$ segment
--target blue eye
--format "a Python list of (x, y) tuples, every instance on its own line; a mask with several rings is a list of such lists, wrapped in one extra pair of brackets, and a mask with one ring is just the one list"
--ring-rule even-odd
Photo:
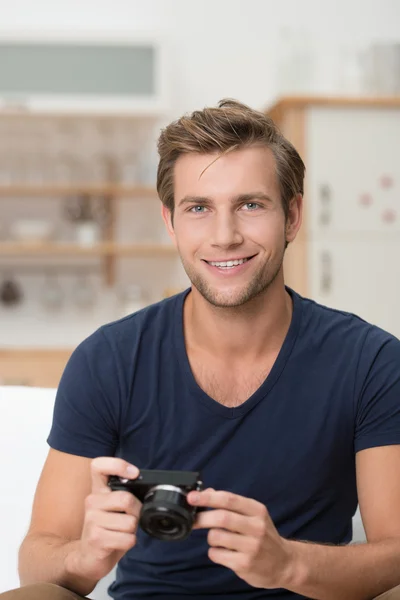
[(196, 213), (200, 213), (204, 211), (205, 207), (201, 205), (195, 205), (197, 206), (193, 206), (190, 210), (190, 212)]
[(249, 202), (245, 204), (244, 203), (244, 207), (247, 207), (246, 211), (247, 210), (254, 210), (259, 207), (259, 204), (254, 202)]

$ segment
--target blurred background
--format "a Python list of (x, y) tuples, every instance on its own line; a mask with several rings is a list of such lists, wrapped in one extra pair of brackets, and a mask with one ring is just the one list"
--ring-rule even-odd
[(161, 127), (180, 115), (230, 96), (270, 114), (298, 149), (307, 167), (305, 221), (299, 238), (286, 254), (287, 285), (324, 304), (353, 312), (400, 337), (400, 0), (341, 0), (323, 2), (316, 0), (185, 0), (48, 0), (0, 2), (0, 383), (54, 387), (73, 348), (99, 326), (184, 289), (189, 283), (163, 227), (155, 185), (157, 163), (156, 142)]

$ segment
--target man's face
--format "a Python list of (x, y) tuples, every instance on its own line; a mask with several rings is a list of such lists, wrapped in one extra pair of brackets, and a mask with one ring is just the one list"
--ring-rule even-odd
[(281, 270), (286, 240), (291, 241), (291, 233), (288, 235), (276, 172), (275, 158), (268, 148), (251, 147), (228, 153), (218, 158), (218, 154), (189, 154), (181, 156), (177, 161), (174, 173), (175, 209), (172, 227), (169, 211), (163, 206), (163, 216), (171, 236), (178, 249), (184, 268), (192, 284), (207, 301), (217, 307), (238, 307), (266, 291)]

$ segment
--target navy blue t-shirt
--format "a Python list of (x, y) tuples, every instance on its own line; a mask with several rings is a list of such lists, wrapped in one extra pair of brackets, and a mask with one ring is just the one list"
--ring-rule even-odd
[[(285, 538), (335, 544), (348, 543), (352, 537), (352, 519), (357, 507), (355, 453), (366, 448), (400, 443), (400, 342), (393, 336), (353, 315), (324, 307), (289, 290), (293, 300), (293, 314), (290, 327), (277, 359), (265, 381), (245, 403), (233, 408), (223, 406), (206, 394), (195, 381), (185, 349), (183, 327), (183, 304), (189, 290), (101, 328), (79, 345), (71, 357), (60, 382), (48, 444), (57, 450), (90, 458), (108, 455), (119, 456), (143, 469), (167, 469), (200, 471), (205, 486), (253, 498), (265, 504), (280, 534)], [(251, 587), (228, 568), (214, 564), (208, 557), (207, 530), (194, 530), (187, 540), (179, 542), (158, 541), (139, 530), (137, 545), (119, 561), (116, 580), (108, 591), (117, 600), (136, 600), (149, 598), (180, 599), (220, 598), (293, 600), (302, 596), (284, 590), (263, 590)]]

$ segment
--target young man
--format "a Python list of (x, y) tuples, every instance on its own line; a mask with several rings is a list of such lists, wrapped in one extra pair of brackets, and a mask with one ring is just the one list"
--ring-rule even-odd
[[(222, 101), (217, 108), (208, 108), (174, 122), (162, 132), (159, 142), (158, 188), (164, 220), (192, 284), (190, 290), (102, 328), (75, 349), (60, 383), (49, 441), (51, 447), (36, 493), (30, 530), (20, 549), (21, 589), (4, 594), (4, 600), (43, 598), (70, 599), (86, 595), (119, 562), (117, 577), (109, 592), (116, 600), (228, 598), (289, 600), (299, 598), (368, 600), (383, 593), (385, 599), (400, 599), (400, 561), (400, 341), (353, 315), (323, 307), (285, 287), (282, 263), (287, 244), (294, 240), (301, 224), (304, 166), (297, 152), (266, 116), (234, 101)], [(111, 491), (106, 482), (111, 474), (134, 480), (142, 468), (200, 471), (207, 490), (189, 495), (190, 504), (212, 509), (200, 512), (189, 539), (179, 542), (158, 541), (137, 528), (141, 503), (127, 491)], [(369, 543), (351, 546), (351, 519), (359, 503)]]

